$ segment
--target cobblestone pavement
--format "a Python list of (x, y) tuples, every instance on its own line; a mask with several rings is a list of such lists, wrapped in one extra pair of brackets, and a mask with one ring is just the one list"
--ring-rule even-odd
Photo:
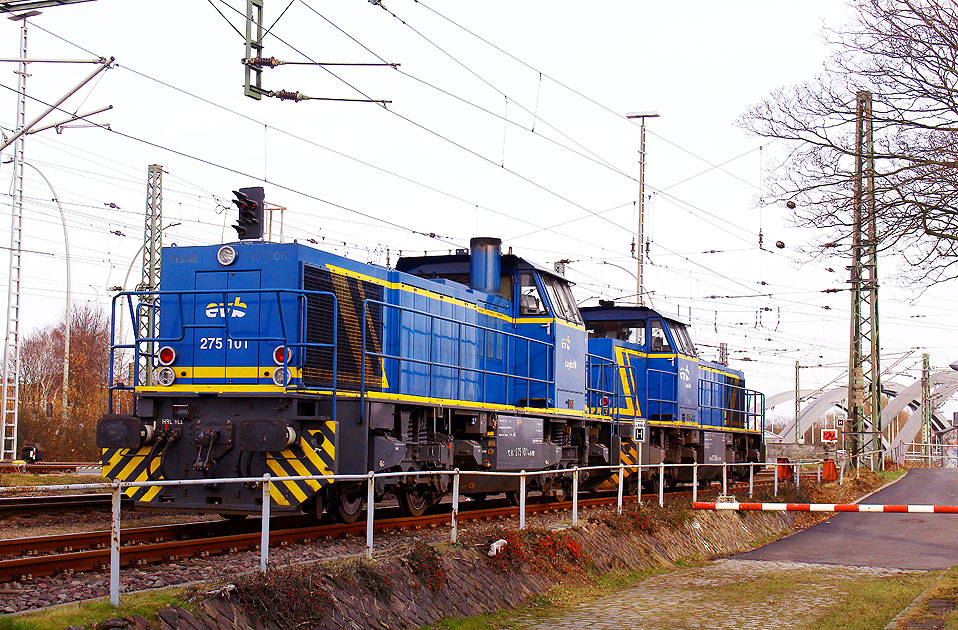
[[(614, 596), (598, 601), (584, 602), (553, 616), (521, 619), (516, 627), (522, 630), (630, 630), (687, 629), (730, 630), (798, 630), (807, 627), (808, 621), (833, 606), (844, 582), (892, 576), (906, 570), (770, 561), (723, 559), (706, 566), (682, 569), (643, 580), (640, 585), (617, 591)], [(760, 588), (741, 590), (740, 585), (749, 581)], [(803, 595), (798, 599), (791, 594), (798, 587)]]

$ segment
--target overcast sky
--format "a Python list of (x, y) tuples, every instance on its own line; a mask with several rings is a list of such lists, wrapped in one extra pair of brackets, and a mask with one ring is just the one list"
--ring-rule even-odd
[[(233, 241), (231, 189), (263, 184), (269, 201), (286, 206), (285, 238), (310, 239), (351, 258), (385, 264), (402, 253), (442, 252), (467, 245), (470, 236), (497, 236), (516, 253), (548, 266), (563, 258), (582, 305), (603, 298), (633, 299), (639, 129), (624, 113), (653, 110), (662, 116), (647, 123), (647, 234), (651, 242), (646, 284), (656, 308), (692, 320), (694, 338), (705, 358), (716, 358), (718, 342), (728, 342), (735, 367), (745, 369), (749, 383), (770, 395), (794, 387), (794, 361), (819, 366), (802, 371), (803, 387), (847, 380), (849, 294), (820, 292), (847, 286), (846, 258), (805, 262), (800, 250), (815, 238), (788, 226), (788, 210), (763, 198), (763, 176), (787, 148), (749, 136), (734, 124), (743, 111), (777, 87), (804, 81), (819, 70), (827, 52), (820, 35), (823, 24), (839, 26), (849, 18), (841, 1), (634, 2), (383, 0), (382, 7), (365, 0), (295, 0), (265, 40), (265, 54), (286, 61), (398, 63), (400, 68), (285, 66), (264, 72), (264, 87), (317, 97), (385, 99), (391, 103), (253, 101), (243, 95), (244, 15), (243, 0), (172, 0), (164, 3), (101, 0), (48, 10), (30, 21), (28, 57), (38, 59), (116, 58), (116, 65), (67, 101), (64, 110), (82, 113), (112, 104), (112, 110), (91, 119), (111, 127), (44, 131), (27, 138), (26, 160), (44, 172), (59, 194), (69, 224), (75, 299), (109, 305), (109, 286), (135, 287), (140, 264), (125, 278), (142, 240), (147, 166), (164, 165), (164, 226), (164, 244), (191, 245)], [(947, 286), (920, 293), (898, 282), (895, 259), (880, 261), (883, 362), (899, 370), (918, 367), (924, 350), (939, 369), (958, 358), (951, 322), (956, 311)], [(23, 332), (62, 318), (65, 278), (61, 223), (47, 185), (28, 167), (24, 227)], [(28, 120), (91, 72), (91, 65), (32, 64), (28, 81)], [(0, 125), (9, 130), (15, 119), (16, 65), (0, 64)], [(18, 57), (19, 23), (3, 20), (3, 57)], [(265, 24), (273, 25), (290, 0), (265, 0)], [(0, 245), (9, 243), (9, 219), (0, 220)], [(0, 287), (6, 286), (7, 263), (0, 261)], [(11, 166), (2, 164), (0, 179), (10, 183)], [(1, 191), (9, 213), (10, 187)]]

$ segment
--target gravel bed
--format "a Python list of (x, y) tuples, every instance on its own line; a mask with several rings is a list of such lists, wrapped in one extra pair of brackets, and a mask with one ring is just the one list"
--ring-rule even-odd
[[(259, 551), (243, 551), (238, 553), (197, 558), (181, 558), (175, 562), (141, 567), (123, 567), (120, 574), (120, 591), (127, 592), (198, 582), (222, 583), (237, 574), (257, 570), (259, 566)], [(28, 580), (0, 585), (0, 613), (15, 613), (75, 601), (109, 596), (109, 571), (96, 571)], [(269, 557), (272, 566), (282, 566), (306, 562), (340, 559), (365, 554), (365, 533), (356, 536), (288, 545), (284, 547), (271, 547)], [(374, 550), (377, 555), (394, 552), (416, 539), (432, 542), (449, 542), (449, 526), (438, 526), (395, 532), (376, 533), (374, 540)], [(518, 515), (489, 521), (461, 521), (458, 527), (460, 541), (482, 539), (499, 528), (518, 527)], [(545, 527), (570, 520), (570, 512), (563, 511), (554, 513), (527, 514), (527, 527)], [(589, 514), (610, 508), (580, 508), (580, 519), (588, 518)], [(197, 515), (181, 515), (193, 518)]]
[[(7, 516), (0, 519), (0, 539), (19, 538), (107, 530), (111, 527), (110, 514), (89, 510), (88, 512), (68, 512), (48, 514)], [(121, 527), (138, 527), (189, 522), (222, 520), (221, 516), (214, 514), (191, 514), (144, 511), (140, 512), (127, 510), (121, 514)]]

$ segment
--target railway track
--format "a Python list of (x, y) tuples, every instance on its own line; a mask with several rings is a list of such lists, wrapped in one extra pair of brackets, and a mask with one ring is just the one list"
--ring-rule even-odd
[[(229, 521), (207, 522), (132, 528), (121, 531), (120, 566), (136, 566), (173, 561), (190, 557), (229, 553), (259, 549), (261, 530), (261, 519), (249, 519), (241, 522)], [(80, 572), (107, 568), (110, 560), (110, 531), (96, 531), (71, 534), (0, 540), (0, 579), (0, 583), (48, 576), (63, 572)], [(323, 523), (295, 526), (303, 521), (297, 517), (282, 517), (272, 519), (270, 538), (271, 547), (365, 533), (365, 520), (353, 524)], [(376, 532), (448, 525), (451, 512), (445, 511), (416, 518), (399, 517), (397, 508), (379, 508), (374, 526)], [(517, 515), (519, 508), (506, 505), (505, 501), (497, 501), (491, 508), (487, 502), (480, 507), (469, 502), (460, 505), (457, 521), (497, 519)], [(556, 502), (526, 503), (526, 514), (571, 510), (572, 501)], [(616, 496), (579, 499), (579, 508), (616, 504)], [(691, 490), (667, 493), (671, 498), (691, 494)], [(747, 489), (748, 483), (730, 486), (730, 491)], [(643, 501), (656, 501), (657, 494), (643, 495)], [(626, 497), (626, 502), (634, 502), (636, 497)], [(772, 484), (764, 481), (755, 487)]]
[[(47, 513), (55, 513), (89, 511), (101, 511), (108, 512), (111, 508), (111, 495), (99, 493), (97, 494), (62, 495), (26, 496), (6, 496), (0, 497), (0, 518), (15, 515), (33, 515)], [(124, 496), (123, 505), (126, 509), (132, 507), (132, 500)]]

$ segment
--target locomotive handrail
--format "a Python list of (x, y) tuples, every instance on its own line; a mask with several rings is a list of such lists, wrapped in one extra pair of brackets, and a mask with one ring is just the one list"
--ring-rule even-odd
[[(602, 408), (602, 405), (592, 405), (592, 398), (597, 396), (601, 399), (603, 395), (612, 397), (612, 403), (610, 407), (612, 420), (616, 423), (615, 434), (620, 433), (618, 424), (621, 420), (622, 400), (631, 401), (633, 406), (634, 417), (640, 417), (640, 412), (638, 392), (634, 391), (627, 395), (622, 391), (622, 380), (630, 381), (628, 374), (632, 375), (631, 382), (635, 382), (635, 366), (620, 365), (613, 359), (599, 355), (586, 353), (586, 382), (587, 406), (590, 410), (596, 407)], [(614, 389), (610, 390), (601, 389), (607, 378), (607, 371), (619, 372), (610, 379), (614, 382)], [(592, 386), (594, 368), (599, 370), (600, 386)], [(599, 365), (593, 363), (597, 358)]]
[(662, 420), (662, 409), (670, 410), (673, 421), (678, 420), (678, 376), (675, 372), (660, 370), (648, 367), (646, 371), (646, 391), (650, 392), (654, 391), (663, 392), (665, 391), (663, 387), (653, 389), (649, 384), (653, 374), (663, 375), (672, 379), (675, 383), (673, 388), (676, 393), (675, 399), (661, 398), (653, 398), (650, 394), (647, 398), (647, 416), (650, 420), (654, 419), (658, 414), (658, 420)]
[[(116, 294), (112, 300), (110, 360), (110, 381), (108, 407), (109, 414), (113, 412), (113, 391), (134, 391), (139, 384), (139, 370), (135, 369), (133, 375), (133, 385), (129, 386), (115, 380), (115, 351), (125, 349), (134, 349), (134, 365), (138, 367), (141, 356), (153, 357), (154, 353), (144, 353), (140, 351), (141, 344), (154, 344), (179, 342), (185, 339), (187, 329), (207, 328), (223, 329), (227, 339), (235, 341), (274, 341), (290, 348), (302, 348), (301, 358), (297, 363), (305, 361), (305, 348), (331, 348), (333, 355), (332, 378), (332, 419), (336, 421), (336, 404), (338, 389), (337, 358), (338, 354), (337, 342), (338, 304), (336, 295), (331, 292), (289, 288), (251, 288), (247, 289), (215, 289), (126, 291)], [(135, 309), (147, 306), (155, 310), (159, 307), (159, 300), (141, 302), (134, 307), (133, 298), (139, 296), (175, 296), (220, 295), (224, 309), (229, 301), (227, 296), (240, 294), (271, 294), (275, 296), (281, 335), (251, 336), (234, 336), (230, 331), (230, 317), (225, 310), (222, 323), (186, 324), (184, 300), (176, 299), (180, 320), (178, 337), (139, 337), (135, 330), (133, 344), (115, 343), (116, 302), (122, 298), (126, 299), (130, 309), (131, 320), (136, 321)], [(309, 295), (330, 297), (332, 301), (332, 329), (333, 341), (329, 343), (290, 340), (282, 298), (282, 294), (290, 294), (296, 299), (299, 324), (300, 339), (305, 339), (306, 318), (303, 309)], [(288, 374), (290, 364), (287, 352), (282, 365)], [(287, 385), (288, 389), (304, 389), (300, 384)]]
[[(482, 374), (481, 400), (472, 402), (486, 402), (486, 376), (500, 376), (506, 380), (507, 396), (510, 379), (523, 380), (526, 384), (526, 402), (530, 401), (531, 383), (541, 383), (548, 386), (555, 383), (553, 362), (554, 343), (535, 339), (507, 331), (499, 330), (479, 324), (463, 321), (410, 307), (387, 303), (382, 300), (368, 298), (363, 301), (361, 361), (360, 372), (360, 406), (364, 411), (366, 400), (366, 379), (365, 372), (367, 355), (383, 360), (383, 370), (385, 371), (385, 360), (397, 361), (399, 379), (402, 373), (401, 367), (403, 362), (415, 363), (429, 366), (428, 391), (426, 396), (431, 396), (433, 389), (433, 367), (456, 370), (459, 376), (456, 380), (456, 397), (461, 400), (462, 372)], [(385, 345), (380, 353), (367, 350), (367, 331), (368, 313), (370, 305), (397, 310), (401, 313), (406, 312), (430, 318), (430, 332), (434, 330), (434, 324), (436, 320), (447, 322), (456, 325), (459, 333), (456, 337), (456, 364), (438, 362), (433, 360), (433, 342), (429, 343), (429, 359), (418, 359), (385, 353)], [(538, 378), (527, 374), (525, 376), (487, 369), (488, 353), (482, 352), (482, 367), (473, 367), (463, 366), (460, 348), (463, 326), (512, 339), (526, 342), (527, 354), (526, 361), (527, 373), (531, 368), (531, 348), (533, 343), (541, 345), (546, 352), (549, 378)], [(396, 390), (400, 390), (401, 380), (396, 383)], [(507, 353), (510, 347), (508, 343), (504, 345)], [(430, 341), (435, 337), (430, 334)], [(505, 364), (511, 363), (506, 359)]]
[[(764, 405), (757, 404), (764, 401), (764, 394), (755, 390), (739, 385), (699, 379), (698, 404), (702, 411), (719, 412), (724, 421), (722, 426), (758, 430), (754, 421), (760, 418), (764, 419), (764, 414), (757, 409), (763, 409)], [(742, 395), (739, 405), (730, 406), (735, 403), (728, 403), (732, 398), (728, 392), (734, 392)], [(710, 404), (717, 396), (721, 397), (728, 404)]]

